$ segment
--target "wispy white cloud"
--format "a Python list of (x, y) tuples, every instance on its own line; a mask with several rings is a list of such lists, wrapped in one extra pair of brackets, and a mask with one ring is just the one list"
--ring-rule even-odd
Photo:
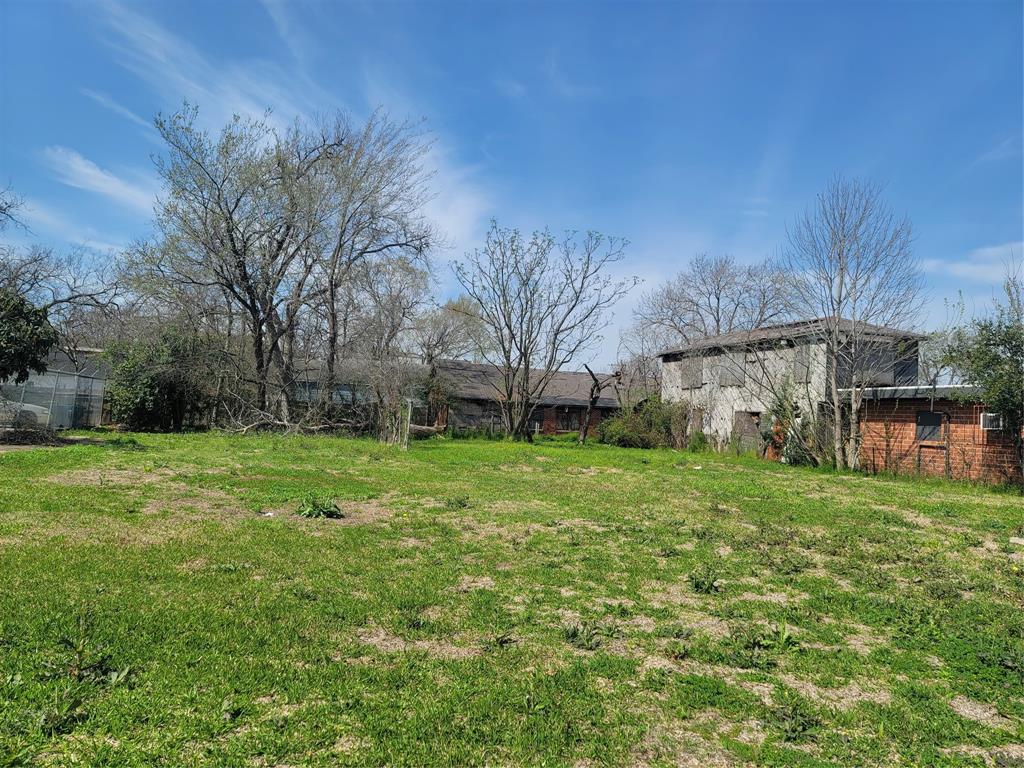
[(1001, 140), (984, 152), (972, 163), (972, 167), (992, 162), (1013, 159), (1019, 159), (1024, 153), (1024, 135), (1017, 133), (1017, 134), (1006, 137)]
[[(176, 109), (183, 99), (198, 104), (204, 125), (221, 126), (234, 114), (262, 119), (269, 107), (275, 113), (270, 121), (282, 126), (296, 117), (308, 118), (336, 103), (334, 98), (307, 77), (263, 59), (220, 61), (206, 55), (185, 39), (174, 34), (143, 14), (112, 0), (102, 5), (108, 45), (115, 51), (117, 62), (151, 87), (165, 105)], [(274, 24), (286, 17), (279, 15)]]
[(1024, 254), (1024, 241), (1016, 241), (996, 245), (981, 247), (973, 250), (963, 258), (950, 260), (927, 259), (922, 262), (922, 266), (925, 271), (934, 274), (942, 274), (978, 283), (1000, 284), (1005, 276), (1008, 265), (1020, 260)]
[(59, 181), (68, 186), (96, 193), (134, 210), (148, 214), (152, 212), (157, 190), (156, 185), (143, 185), (128, 181), (100, 167), (74, 150), (61, 146), (49, 146), (42, 151), (43, 160)]
[(526, 97), (528, 93), (528, 89), (526, 85), (517, 80), (509, 78), (497, 78), (494, 82), (498, 90), (508, 98), (516, 100)]
[(559, 51), (553, 50), (548, 53), (543, 65), (543, 71), (552, 90), (559, 96), (568, 101), (582, 101), (592, 99), (599, 95), (600, 91), (596, 86), (575, 82), (567, 75), (562, 66)]
[(289, 11), (289, 4), (283, 0), (259, 0), (271, 20), (280, 38), (286, 45), (291, 55), (300, 64), (304, 62), (312, 45), (311, 41)]
[(27, 199), (25, 203), (25, 215), (26, 221), (31, 230), (32, 237), (25, 239), (24, 244), (37, 243), (41, 235), (47, 235), (66, 241), (72, 245), (100, 252), (116, 252), (124, 250), (126, 241), (101, 232), (92, 226), (85, 226), (71, 221), (64, 214), (49, 205), (34, 199)]
[(426, 157), (426, 166), (434, 170), (433, 183), (433, 196), (426, 206), (426, 216), (434, 222), (442, 234), (451, 256), (459, 257), (481, 240), (489, 211), (493, 210), (494, 200), (479, 180), (475, 168), (457, 165), (450, 151), (435, 143)]
[(81, 88), (80, 93), (106, 109), (143, 128), (147, 137), (155, 139), (158, 135), (152, 122), (146, 120), (130, 109), (119, 103), (107, 94), (86, 88)]
[[(460, 162), (451, 144), (441, 135), (434, 133), (434, 141), (424, 160), (425, 168), (432, 173), (431, 187), (433, 194), (426, 207), (425, 214), (438, 228), (443, 238), (445, 257), (456, 258), (482, 241), (488, 216), (495, 207), (494, 197), (483, 181), (482, 169), (478, 166)], [(362, 72), (363, 90), (368, 108), (386, 107), (397, 119), (416, 119), (429, 113), (418, 100), (377, 69), (368, 67)]]

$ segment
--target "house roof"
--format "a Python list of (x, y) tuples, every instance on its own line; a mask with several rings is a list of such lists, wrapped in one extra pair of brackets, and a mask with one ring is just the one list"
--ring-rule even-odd
[[(483, 401), (495, 401), (499, 396), (498, 386), (501, 381), (500, 369), (490, 363), (478, 363), (461, 360), (439, 360), (436, 364), (439, 377), (447, 383), (450, 394), (457, 399)], [(573, 406), (586, 406), (589, 401), (592, 379), (588, 373), (561, 371), (554, 374), (537, 404), (544, 407)], [(350, 358), (338, 365), (338, 381), (367, 385), (368, 381), (368, 361)], [(323, 374), (324, 366), (323, 361), (315, 360), (299, 366), (299, 377), (313, 382)], [(619, 401), (613, 386), (609, 386), (602, 393), (597, 403), (598, 408), (619, 408)], [(410, 378), (425, 380), (429, 369), (423, 364), (409, 360), (406, 369)], [(605, 379), (609, 374), (596, 373), (599, 379)]]
[[(470, 400), (494, 400), (498, 395), (497, 385), (501, 379), (501, 373), (496, 366), (485, 363), (476, 363), (460, 360), (444, 360), (437, 363), (438, 372), (450, 382), (455, 397)], [(586, 406), (589, 401), (592, 379), (587, 372), (567, 372), (561, 371), (554, 374), (537, 405), (549, 407), (568, 406)], [(620, 405), (613, 387), (608, 387), (602, 393), (596, 405), (600, 408), (616, 408)], [(605, 379), (609, 374), (597, 373), (599, 379)]]
[[(947, 399), (980, 396), (980, 388), (972, 385), (939, 385), (935, 386), (925, 385), (908, 385), (910, 386), (887, 387), (873, 387), (864, 389), (863, 396), (865, 400), (916, 399)], [(841, 389), (840, 393), (847, 396), (853, 391), (849, 389)]]
[[(661, 358), (674, 355), (684, 356), (712, 349), (744, 348), (769, 342), (784, 340), (792, 340), (821, 336), (831, 321), (830, 317), (824, 317), (797, 321), (749, 330), (744, 330), (698, 339), (689, 344), (659, 352), (657, 356)], [(881, 339), (904, 340), (919, 340), (925, 338), (922, 334), (884, 326), (844, 319), (840, 319), (840, 327), (847, 333), (852, 333), (855, 329), (862, 334)]]

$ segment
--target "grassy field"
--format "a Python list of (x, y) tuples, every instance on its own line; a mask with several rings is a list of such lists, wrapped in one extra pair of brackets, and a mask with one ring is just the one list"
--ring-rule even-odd
[[(1024, 535), (1024, 501), (1011, 493), (945, 483), (832, 474), (707, 455), (551, 444), (423, 441), (405, 453), (368, 442), (318, 438), (138, 435), (98, 444), (0, 454), (0, 764), (114, 766), (487, 765), (1024, 765), (1024, 549), (1010, 540)], [(295, 511), (334, 513), (341, 519), (300, 517)]]

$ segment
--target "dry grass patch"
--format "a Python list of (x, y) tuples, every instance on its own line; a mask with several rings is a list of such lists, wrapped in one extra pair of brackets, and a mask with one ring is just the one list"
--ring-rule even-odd
[(398, 653), (421, 652), (435, 658), (450, 660), (463, 660), (479, 656), (483, 650), (478, 644), (473, 646), (459, 645), (447, 641), (430, 639), (407, 640), (378, 626), (373, 626), (358, 630), (356, 635), (360, 643), (371, 646), (384, 653)]
[(995, 706), (974, 700), (962, 695), (953, 698), (950, 702), (950, 706), (957, 715), (965, 719), (996, 729), (1002, 729), (1011, 728), (1014, 722), (1000, 714)]

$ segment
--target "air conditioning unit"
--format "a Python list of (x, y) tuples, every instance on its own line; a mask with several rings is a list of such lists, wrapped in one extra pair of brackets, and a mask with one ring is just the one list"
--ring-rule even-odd
[(983, 412), (980, 415), (980, 428), (985, 431), (993, 431), (1003, 429), (1003, 417), (1001, 413)]

